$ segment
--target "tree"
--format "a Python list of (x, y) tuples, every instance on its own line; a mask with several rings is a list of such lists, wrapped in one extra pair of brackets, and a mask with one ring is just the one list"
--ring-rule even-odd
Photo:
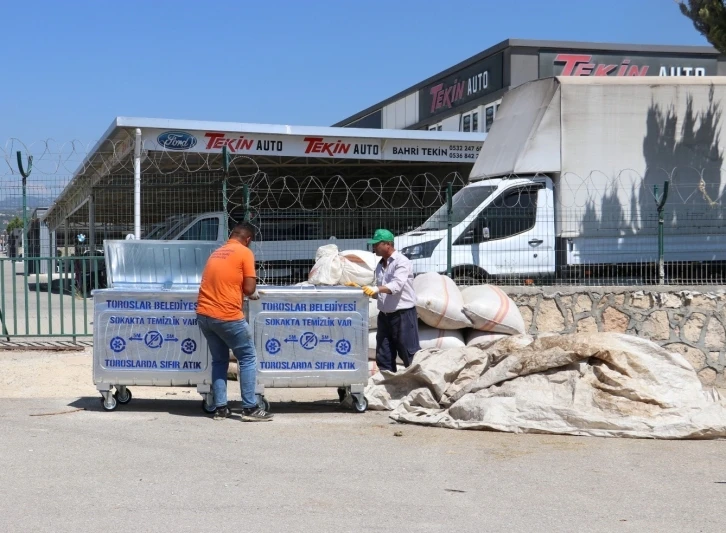
[(726, 53), (726, 0), (690, 0), (682, 1), (678, 1), (682, 14), (691, 19), (695, 28), (721, 53)]
[(12, 220), (8, 222), (6, 229), (6, 231), (8, 234), (10, 233), (15, 229), (23, 228), (23, 221), (17, 216), (15, 216)]

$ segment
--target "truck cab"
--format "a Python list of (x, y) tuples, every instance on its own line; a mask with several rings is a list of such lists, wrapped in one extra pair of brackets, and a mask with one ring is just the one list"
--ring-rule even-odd
[[(451, 219), (451, 255), (452, 275), (457, 278), (485, 279), (491, 277), (546, 276), (555, 272), (554, 190), (552, 180), (544, 175), (526, 178), (481, 180), (468, 185), (453, 196)], [(434, 271), (443, 273), (447, 271), (448, 222), (447, 207), (445, 204), (420, 227), (396, 238), (395, 247), (413, 262), (415, 274)]]

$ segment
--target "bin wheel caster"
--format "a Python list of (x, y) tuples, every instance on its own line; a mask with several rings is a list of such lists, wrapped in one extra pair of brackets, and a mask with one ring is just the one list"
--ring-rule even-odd
[(347, 393), (346, 388), (344, 387), (339, 387), (337, 390), (340, 403), (344, 403), (342, 402), (346, 399)]
[(211, 405), (209, 404), (206, 398), (202, 400), (202, 409), (205, 413), (209, 414), (213, 414), (216, 410), (216, 407), (213, 402)]
[(124, 387), (123, 391), (116, 390), (113, 396), (118, 403), (122, 405), (128, 404), (132, 399), (132, 394), (130, 390)]
[(100, 399), (104, 410), (108, 411), (112, 411), (117, 408), (118, 404), (116, 400), (113, 395), (109, 394), (108, 398), (102, 397)]
[(354, 397), (353, 406), (355, 411), (359, 413), (363, 413), (367, 410), (368, 404), (367, 399), (362, 395), (358, 397)]
[(257, 406), (268, 412), (270, 411), (270, 404), (268, 400), (263, 396), (261, 395), (257, 395)]

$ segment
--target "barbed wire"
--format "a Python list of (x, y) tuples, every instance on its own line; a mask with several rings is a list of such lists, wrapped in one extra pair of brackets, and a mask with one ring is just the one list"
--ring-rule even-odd
[[(258, 158), (234, 154), (230, 168), (228, 197), (232, 210), (244, 207), (239, 198), (239, 190), (246, 185), (250, 192), (249, 209), (300, 209), (304, 211), (379, 208), (383, 209), (428, 208), (441, 206), (445, 201), (444, 183), (453, 182), (456, 191), (467, 184), (467, 177), (455, 172), (440, 176), (427, 172), (409, 176), (403, 174), (359, 177), (336, 173), (324, 176), (315, 174), (297, 175), (289, 173), (276, 175), (268, 169), (262, 170)], [(655, 204), (654, 184), (661, 187), (666, 180), (670, 183), (670, 197), (666, 209), (686, 204), (699, 208), (721, 211), (726, 183), (725, 168), (674, 167), (670, 168), (622, 169), (613, 174), (594, 169), (583, 176), (565, 172), (556, 181), (556, 196), (560, 208), (590, 209), (597, 213), (620, 202), (622, 211), (650, 212)], [(33, 155), (33, 172), (28, 181), (27, 192), (55, 200), (73, 178), (85, 175), (133, 176), (133, 138), (121, 140), (104, 140), (100, 145), (75, 140), (63, 143), (50, 139), (29, 144), (13, 138), (6, 141), (0, 150), (0, 195), (10, 196), (22, 188), (15, 152), (20, 151), (24, 158)], [(167, 177), (170, 182), (185, 180), (203, 173), (212, 173), (215, 179), (223, 180), (223, 164), (221, 154), (171, 151), (153, 142), (144, 142), (141, 185), (153, 176)], [(459, 207), (475, 207), (479, 202), (479, 196), (460, 193), (456, 201)], [(512, 181), (519, 176), (508, 176)]]

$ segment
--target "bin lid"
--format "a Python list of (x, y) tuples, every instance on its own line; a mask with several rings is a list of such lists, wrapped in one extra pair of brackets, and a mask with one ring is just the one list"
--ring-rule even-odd
[(197, 290), (200, 284), (203, 269), (211, 253), (225, 243), (205, 241), (120, 240), (105, 240), (104, 245), (108, 288), (124, 289), (165, 290)]

